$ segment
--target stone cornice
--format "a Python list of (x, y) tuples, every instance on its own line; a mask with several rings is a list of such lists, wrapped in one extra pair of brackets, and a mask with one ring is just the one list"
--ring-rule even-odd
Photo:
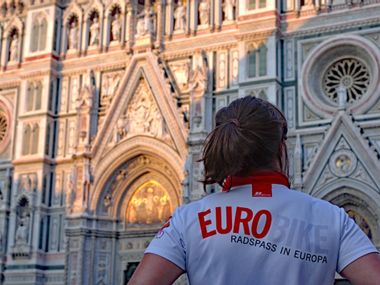
[[(311, 27), (292, 31), (287, 32), (282, 30), (281, 31), (283, 37), (288, 38), (296, 36), (300, 36), (311, 35), (318, 33), (327, 33), (343, 31), (345, 30), (367, 26), (375, 24), (380, 24), (380, 17), (375, 17), (371, 18), (359, 21), (345, 22), (338, 23), (334, 25), (327, 24), (324, 26)], [(287, 25), (287, 22), (282, 23)]]
[(220, 45), (214, 45), (210, 46), (210, 45), (203, 47), (195, 48), (197, 49), (191, 48), (187, 49), (178, 51), (165, 51), (160, 54), (160, 58), (161, 57), (165, 60), (179, 59), (192, 56), (193, 55), (198, 52), (203, 51), (207, 52), (214, 51), (224, 50), (234, 48), (238, 47), (237, 46), (237, 42), (229, 42), (231, 43), (227, 43)]

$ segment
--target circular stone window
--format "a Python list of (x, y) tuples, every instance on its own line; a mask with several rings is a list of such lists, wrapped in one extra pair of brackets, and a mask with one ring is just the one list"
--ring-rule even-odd
[(306, 58), (300, 74), (300, 79), (302, 83), (302, 99), (306, 104), (314, 113), (322, 118), (331, 118), (338, 111), (339, 101), (338, 91), (346, 97), (346, 103), (345, 108), (348, 112), (357, 113), (364, 113), (373, 106), (379, 98), (380, 88), (380, 80), (379, 69), (380, 55), (376, 46), (370, 41), (360, 36), (354, 35), (342, 35), (323, 42), (314, 48)]
[(4, 111), (2, 110), (0, 110), (0, 146), (6, 140), (8, 133), (9, 126), (9, 122), (7, 117)]
[(0, 101), (0, 153), (4, 151), (7, 147), (9, 143), (10, 139), (10, 134), (12, 120), (11, 122), (10, 118), (10, 111), (9, 113), (10, 107), (7, 103), (1, 100)]
[(322, 89), (331, 102), (337, 104), (338, 102), (338, 93), (337, 91), (339, 87), (343, 87), (346, 91), (346, 101), (348, 104), (352, 104), (356, 101), (361, 99), (367, 92), (371, 81), (371, 77), (368, 66), (361, 60), (354, 58), (345, 58), (335, 62), (327, 68), (322, 80)]

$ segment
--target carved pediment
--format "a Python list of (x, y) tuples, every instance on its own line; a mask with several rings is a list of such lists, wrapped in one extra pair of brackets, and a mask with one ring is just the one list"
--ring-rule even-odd
[(304, 187), (309, 193), (317, 193), (322, 189), (333, 183), (348, 179), (352, 181), (357, 181), (365, 184), (374, 189), (380, 190), (376, 185), (379, 185), (378, 176), (379, 163), (376, 159), (375, 153), (370, 149), (366, 140), (361, 135), (361, 133), (357, 126), (344, 114), (337, 117), (333, 122), (324, 139), (322, 146), (316, 154), (309, 168), (305, 174)]
[(163, 140), (170, 144), (172, 140), (168, 131), (168, 126), (156, 101), (148, 85), (144, 79), (141, 79), (139, 84), (130, 101), (117, 121), (117, 125), (115, 126), (114, 143), (118, 143), (119, 141), (139, 135), (149, 136)]

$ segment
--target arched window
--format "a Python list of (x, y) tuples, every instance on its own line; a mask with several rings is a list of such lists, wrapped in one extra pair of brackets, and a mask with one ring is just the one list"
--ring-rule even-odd
[(50, 147), (51, 133), (51, 127), (49, 123), (47, 126), (46, 133), (45, 150), (45, 154), (48, 155), (49, 155), (50, 151)]
[(37, 124), (36, 123), (33, 127), (31, 139), (30, 145), (31, 143), (31, 154), (36, 154), (38, 152), (39, 134), (39, 125)]
[(248, 77), (251, 78), (265, 76), (267, 75), (267, 48), (265, 44), (261, 44), (259, 47), (255, 46), (250, 49), (247, 56), (248, 62)]
[(30, 125), (26, 125), (26, 127), (24, 129), (23, 143), (22, 154), (25, 155), (29, 154), (31, 138), (31, 129)]
[(31, 52), (36, 52), (38, 49), (38, 41), (39, 27), (39, 23), (36, 21), (34, 21), (32, 29), (31, 43), (30, 48)]
[(45, 49), (46, 47), (47, 29), (47, 21), (44, 17), (40, 22), (39, 33), (39, 50), (41, 51)]
[(41, 81), (39, 81), (35, 84), (34, 105), (34, 110), (38, 110), (41, 109), (42, 90), (42, 85)]
[(43, 88), (42, 81), (37, 81), (35, 82), (28, 82), (26, 94), (26, 112), (40, 110), (42, 106), (42, 96)]
[(42, 17), (38, 15), (38, 16), (34, 18), (32, 30), (32, 35), (30, 45), (30, 51), (32, 52), (43, 51), (46, 47), (47, 31), (48, 23), (45, 17)]
[(31, 111), (33, 110), (34, 100), (34, 84), (30, 82), (29, 82), (27, 86), (26, 103), (26, 111)]

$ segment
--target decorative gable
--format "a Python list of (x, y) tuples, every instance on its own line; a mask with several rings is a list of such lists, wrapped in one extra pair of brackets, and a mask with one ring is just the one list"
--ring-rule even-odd
[(337, 185), (350, 185), (353, 183), (359, 184), (373, 189), (379, 192), (378, 186), (380, 181), (378, 176), (379, 170), (379, 162), (376, 158), (376, 155), (363, 138), (358, 127), (353, 124), (351, 119), (345, 114), (339, 114), (332, 124), (331, 128), (326, 134), (324, 142), (316, 155), (304, 177), (304, 189), (315, 196), (320, 197), (320, 193), (324, 192), (324, 189), (331, 188), (334, 183)]

